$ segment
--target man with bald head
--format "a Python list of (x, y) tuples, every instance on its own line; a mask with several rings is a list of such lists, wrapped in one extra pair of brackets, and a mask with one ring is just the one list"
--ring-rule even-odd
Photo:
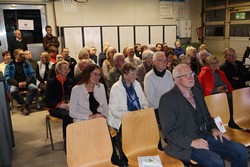
[(229, 137), (218, 130), (213, 119), (209, 113), (201, 90), (194, 85), (194, 73), (187, 64), (178, 64), (173, 70), (173, 75), (175, 86), (161, 97), (159, 105), (159, 117), (163, 135), (166, 139), (168, 144), (164, 149), (166, 153), (187, 163), (189, 163), (190, 159), (196, 161), (200, 166), (213, 167), (225, 167), (223, 157), (231, 162), (231, 166), (244, 167), (248, 167), (248, 151), (244, 145), (232, 141)]
[(21, 49), (25, 51), (26, 50), (28, 50), (26, 42), (22, 39), (22, 34), (20, 30), (15, 30), (14, 34), (15, 36), (15, 37), (9, 40), (8, 43), (8, 50), (11, 54), (11, 59), (14, 59), (14, 50), (19, 49)]

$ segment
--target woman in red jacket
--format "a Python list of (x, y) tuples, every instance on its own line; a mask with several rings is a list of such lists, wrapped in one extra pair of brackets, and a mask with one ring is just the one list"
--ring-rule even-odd
[(242, 129), (234, 122), (233, 117), (232, 95), (233, 88), (228, 80), (225, 75), (224, 72), (219, 69), (219, 62), (217, 57), (213, 55), (209, 55), (206, 60), (207, 66), (205, 66), (202, 68), (200, 73), (198, 77), (201, 87), (202, 87), (204, 96), (207, 96), (213, 94), (222, 93), (226, 93), (227, 95), (229, 105), (230, 113), (230, 119), (228, 124), (230, 128)]

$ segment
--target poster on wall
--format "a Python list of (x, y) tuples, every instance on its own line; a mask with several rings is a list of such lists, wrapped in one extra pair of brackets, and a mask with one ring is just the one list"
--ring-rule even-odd
[(73, 0), (63, 0), (63, 10), (66, 11), (71, 11), (76, 12), (77, 11), (76, 2)]
[(18, 19), (18, 29), (21, 30), (34, 30), (34, 21), (32, 20), (26, 20)]
[(160, 0), (160, 18), (173, 18), (173, 0)]
[(185, 9), (185, 0), (173, 0), (173, 16), (176, 18), (183, 18), (185, 14), (184, 15)]

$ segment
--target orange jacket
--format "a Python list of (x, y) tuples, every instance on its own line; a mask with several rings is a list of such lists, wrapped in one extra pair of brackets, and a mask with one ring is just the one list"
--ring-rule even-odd
[[(200, 74), (198, 75), (198, 79), (202, 88), (204, 92), (204, 96), (207, 96), (212, 94), (212, 91), (214, 87), (215, 82), (213, 74), (211, 70), (208, 66), (206, 66), (202, 68)], [(228, 80), (225, 75), (224, 72), (219, 69), (216, 70), (216, 71), (219, 75), (221, 79), (226, 85), (230, 93), (232, 93), (233, 89), (233, 88)]]

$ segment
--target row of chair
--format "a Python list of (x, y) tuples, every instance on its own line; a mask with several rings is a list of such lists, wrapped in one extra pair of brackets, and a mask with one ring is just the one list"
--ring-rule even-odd
[[(75, 123), (68, 125), (67, 130), (67, 162), (69, 167), (83, 166), (84, 167), (103, 167), (116, 166), (111, 163), (112, 147), (110, 135), (106, 120), (102, 118), (97, 119), (89, 120)], [(170, 156), (161, 151), (158, 150), (158, 144), (160, 136), (157, 123), (153, 109), (146, 109), (132, 112), (127, 112), (122, 115), (122, 148), (128, 160), (129, 166), (134, 167), (138, 167), (138, 156), (146, 156), (159, 155), (160, 158), (164, 167), (183, 167), (184, 165), (181, 161)]]
[[(67, 158), (68, 166), (115, 166), (110, 162), (112, 151), (112, 147), (110, 138), (110, 134), (113, 137), (117, 135), (115, 131), (107, 126), (105, 119), (94, 119), (69, 125), (67, 129)], [(122, 122), (123, 127), (122, 136), (122, 148), (128, 159), (129, 166), (138, 166), (138, 156), (159, 155), (164, 166), (184, 166), (181, 161), (169, 156), (163, 152), (158, 150), (157, 145), (160, 137), (157, 124), (153, 110), (151, 109), (139, 110), (141, 111), (123, 113)], [(227, 124), (230, 118), (227, 97), (225, 93), (216, 94), (205, 97), (208, 109), (212, 117), (220, 116), (226, 129), (226, 134), (235, 141), (244, 144), (247, 148), (250, 144), (250, 133), (244, 132), (237, 129), (229, 128)], [(233, 90), (234, 121), (242, 127), (250, 128), (250, 88), (242, 88), (244, 89)], [(49, 123), (50, 117), (46, 117), (46, 125), (50, 125)], [(51, 141), (52, 145), (53, 150), (53, 141)], [(51, 131), (50, 127), (48, 131)]]
[[(204, 97), (209, 111), (212, 117), (215, 117), (220, 116), (226, 130), (225, 134), (226, 134), (233, 140), (243, 144), (247, 147), (250, 146), (250, 133), (246, 132), (236, 129), (229, 128), (227, 124), (230, 118), (229, 112), (229, 108), (226, 94), (225, 93), (221, 93), (219, 94), (215, 94), (208, 96)], [(250, 89), (248, 86), (247, 88), (239, 89), (233, 91), (233, 98), (234, 120), (239, 126), (247, 128), (250, 128)]]

